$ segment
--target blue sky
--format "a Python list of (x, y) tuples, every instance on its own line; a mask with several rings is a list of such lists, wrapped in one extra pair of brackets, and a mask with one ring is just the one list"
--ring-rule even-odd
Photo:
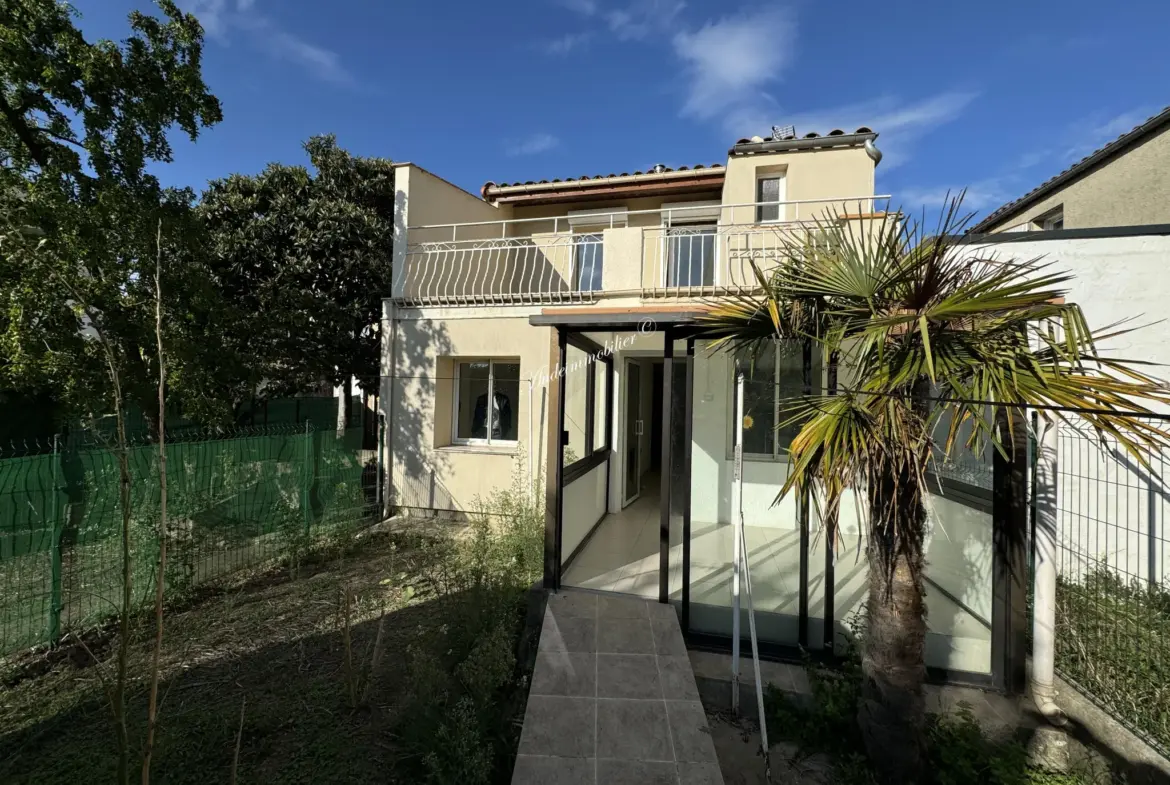
[[(868, 125), (877, 131), (885, 158), (878, 170), (878, 189), (909, 210), (937, 202), (948, 189), (969, 188), (968, 207), (984, 212), (1014, 198), (1170, 103), (1170, 60), (1164, 53), (1170, 5), (1160, 0), (1124, 0), (1104, 6), (1079, 0), (986, 0), (977, 4), (923, 0), (754, 3), (659, 0), (330, 0), (179, 0), (199, 15), (207, 31), (204, 76), (223, 104), (225, 119), (193, 145), (177, 140), (174, 163), (158, 170), (166, 183), (200, 188), (210, 178), (259, 171), (268, 161), (304, 162), (300, 143), (312, 134), (331, 132), (352, 152), (412, 161), (476, 193), (485, 180), (509, 181), (631, 171), (661, 162), (672, 166), (722, 162), (735, 139), (792, 122), (800, 133)], [(151, 7), (147, 0), (75, 0), (86, 36), (123, 38), (130, 9)]]

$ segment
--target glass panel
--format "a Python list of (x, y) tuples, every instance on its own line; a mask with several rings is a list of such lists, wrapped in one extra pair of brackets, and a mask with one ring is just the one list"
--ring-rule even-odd
[[(763, 178), (758, 181), (757, 202), (776, 202), (780, 200), (780, 188), (781, 178)], [(762, 205), (757, 208), (757, 221), (762, 222), (779, 220), (780, 204)]]
[(576, 288), (580, 291), (600, 291), (602, 287), (603, 259), (603, 242), (601, 234), (578, 235), (574, 240), (576, 279)]
[(927, 616), (926, 664), (954, 670), (989, 673), (991, 669), (991, 618), (993, 554), (991, 498), (964, 493), (953, 484), (937, 485), (931, 483), (931, 492), (926, 495), (927, 516), (925, 585)]
[(640, 445), (643, 426), (641, 407), (642, 396), (641, 389), (641, 367), (637, 361), (627, 361), (625, 367), (627, 378), (625, 389), (626, 412), (625, 417), (625, 450), (624, 463), (625, 471), (624, 500), (629, 501), (638, 495), (640, 480)]
[(668, 251), (667, 286), (712, 286), (714, 282), (715, 250), (715, 227), (703, 227), (699, 228), (674, 228), (669, 230), (668, 243)]
[(681, 558), (685, 504), (690, 478), (686, 472), (685, 456), (688, 413), (686, 409), (687, 397), (687, 362), (685, 341), (675, 341), (670, 406), (671, 418), (671, 428), (669, 436), (669, 452), (663, 456), (663, 470), (670, 470), (670, 496), (671, 500), (669, 534), (668, 569), (668, 589), (671, 602), (681, 602), (682, 568)]
[[(771, 457), (774, 453), (776, 417), (775, 395), (776, 353), (774, 347), (762, 348), (754, 357), (745, 348), (737, 357), (737, 368), (745, 374), (744, 397), (744, 454)], [(740, 431), (734, 419), (729, 414), (728, 424), (732, 434), (732, 445), (736, 443)], [(733, 369), (732, 376), (732, 398), (730, 403), (734, 405), (735, 374)]]
[[(731, 634), (733, 527), (738, 511), (733, 508), (734, 459), (728, 448), (728, 434), (734, 419), (734, 386), (726, 381), (732, 377), (734, 361), (728, 352), (711, 352), (704, 344), (696, 347), (693, 399), (691, 489), (691, 631), (727, 636)], [(795, 644), (798, 639), (799, 564), (800, 552), (796, 498), (790, 495), (776, 502), (777, 495), (786, 478), (787, 464), (744, 460), (742, 505), (746, 544), (753, 585), (759, 639), (770, 643)], [(747, 635), (747, 597), (741, 596), (741, 623), (743, 635)]]
[(518, 437), (519, 405), (520, 399), (520, 364), (516, 362), (492, 362), (494, 408), (493, 413), (492, 440), (516, 441)]
[[(948, 460), (937, 448), (932, 468), (939, 477), (930, 481), (926, 498), (927, 530), (925, 541), (927, 622), (926, 661), (928, 665), (957, 670), (986, 673), (991, 669), (991, 611), (993, 570), (992, 463), (990, 448), (980, 455), (964, 447), (971, 428), (965, 423), (957, 430), (955, 443)], [(949, 412), (944, 412), (934, 432), (936, 444), (945, 444), (952, 420)]]
[(593, 441), (594, 451), (607, 447), (609, 443), (609, 434), (606, 430), (606, 408), (607, 374), (609, 367), (605, 362), (594, 362), (594, 436)]
[(585, 352), (571, 345), (567, 347), (564, 383), (565, 397), (565, 429), (568, 433), (568, 441), (564, 448), (564, 465), (568, 466), (586, 456), (585, 446), (588, 364), (592, 358)]
[(489, 381), (489, 361), (478, 361), (476, 362), (463, 362), (458, 364), (457, 419), (456, 437), (460, 439), (486, 439), (490, 414), (488, 403)]

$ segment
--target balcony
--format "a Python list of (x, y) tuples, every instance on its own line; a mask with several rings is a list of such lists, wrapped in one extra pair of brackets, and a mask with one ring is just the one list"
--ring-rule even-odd
[[(474, 305), (589, 304), (605, 298), (634, 297), (643, 299), (708, 297), (757, 291), (760, 287), (752, 265), (766, 273), (779, 262), (786, 243), (815, 231), (825, 219), (862, 222), (885, 218), (874, 204), (887, 202), (888, 195), (813, 200), (688, 207), (660, 210), (604, 212), (589, 216), (590, 230), (574, 229), (566, 216), (474, 223), (409, 226), (405, 257), (395, 277), (393, 298), (402, 305)], [(760, 215), (777, 216), (777, 220), (758, 223), (753, 220)]]

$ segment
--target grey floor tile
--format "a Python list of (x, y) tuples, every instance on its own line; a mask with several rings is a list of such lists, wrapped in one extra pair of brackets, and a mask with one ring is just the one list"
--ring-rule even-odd
[(617, 618), (648, 619), (648, 606), (654, 604), (641, 599), (623, 597), (607, 596), (602, 595), (598, 601), (598, 614), (601, 619)]
[(530, 692), (533, 695), (545, 695), (583, 697), (594, 697), (596, 693), (596, 664), (595, 655), (591, 653), (559, 651), (540, 651), (537, 655)]
[(719, 765), (712, 763), (693, 763), (677, 763), (677, 769), (680, 785), (725, 785)]
[(699, 700), (699, 695), (689, 657), (685, 656), (657, 656), (657, 663), (663, 698), (670, 700)]
[(678, 779), (674, 762), (618, 761), (599, 759), (597, 763), (597, 782), (606, 785), (677, 785)]
[(572, 617), (579, 617), (594, 618), (597, 611), (598, 595), (588, 592), (570, 592), (553, 593), (548, 596), (547, 607), (557, 618)]
[(671, 618), (655, 617), (652, 621), (653, 642), (656, 654), (670, 656), (686, 656), (687, 652), (677, 619)]
[(662, 697), (657, 664), (655, 656), (646, 654), (603, 654), (597, 654), (597, 696), (605, 698), (624, 698), (657, 699)]
[(512, 785), (595, 785), (595, 761), (591, 758), (573, 758), (534, 756), (520, 754), (517, 758), (511, 781)]
[(518, 753), (523, 754), (581, 758), (594, 756), (596, 732), (595, 700), (590, 698), (555, 697), (550, 696), (530, 696), (523, 724)]
[(697, 701), (667, 701), (666, 705), (676, 761), (685, 762), (718, 762), (706, 716), (701, 703)]
[(597, 706), (597, 755), (599, 759), (669, 761), (673, 760), (666, 710), (663, 701), (599, 699)]
[(539, 650), (546, 651), (592, 652), (596, 650), (596, 620), (591, 618), (575, 617), (556, 617), (547, 613), (544, 620)]
[(603, 619), (598, 622), (597, 639), (597, 652), (602, 653), (655, 654), (655, 650), (651, 635), (651, 625), (648, 619)]
[(668, 619), (672, 618), (678, 621), (678, 611), (675, 605), (670, 603), (648, 602), (648, 608), (649, 614), (652, 619), (660, 618), (663, 619)]

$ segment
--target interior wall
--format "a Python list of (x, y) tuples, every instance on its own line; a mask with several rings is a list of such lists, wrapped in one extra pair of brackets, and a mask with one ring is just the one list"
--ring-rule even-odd
[(595, 466), (591, 471), (575, 480), (564, 488), (562, 499), (562, 547), (561, 552), (562, 566), (606, 512), (605, 504), (607, 475), (605, 463)]

